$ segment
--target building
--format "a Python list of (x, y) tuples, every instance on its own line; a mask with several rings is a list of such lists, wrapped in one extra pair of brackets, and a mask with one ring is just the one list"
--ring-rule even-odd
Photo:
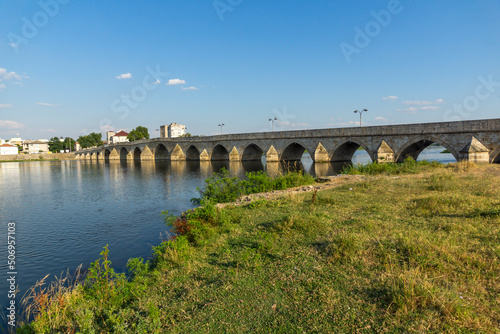
[(128, 138), (126, 137), (130, 134), (122, 130), (121, 130), (118, 132), (110, 131), (106, 132), (107, 136), (107, 142), (108, 144), (112, 144), (124, 142), (129, 142)]
[(5, 143), (0, 146), (0, 155), (17, 155), (18, 153), (18, 148), (16, 145), (8, 144), (10, 143)]
[(174, 138), (183, 136), (185, 134), (186, 126), (175, 123), (171, 123), (171, 124), (167, 126), (167, 125), (160, 126), (160, 137), (163, 138)]
[(75, 151), (77, 151), (81, 150), (81, 146), (79, 142), (77, 141), (75, 144)]
[(107, 133), (106, 131), (107, 139), (107, 143), (112, 143), (112, 139), (111, 141), (112, 136), (113, 136), (117, 133), (114, 131), (108, 131)]
[(20, 138), (16, 138), (18, 137), (14, 138), (11, 138), (9, 142), (10, 144), (17, 145), (17, 144), (22, 145), (24, 141)]
[(45, 153), (49, 152), (49, 145), (48, 140), (45, 140), (42, 139), (38, 140), (25, 140), (22, 145), (23, 149), (23, 153), (35, 154), (38, 153)]

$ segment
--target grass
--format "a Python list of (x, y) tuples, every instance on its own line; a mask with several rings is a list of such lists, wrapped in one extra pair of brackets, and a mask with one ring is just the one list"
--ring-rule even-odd
[(440, 167), (445, 166), (440, 163), (435, 161), (430, 162), (425, 160), (421, 161), (416, 161), (411, 158), (406, 158), (403, 163), (380, 163), (376, 162), (368, 164), (361, 164), (351, 165), (344, 167), (341, 173), (349, 175), (393, 175), (406, 174), (410, 173), (415, 174), (420, 172), (429, 167)]
[(210, 205), (196, 210), (182, 217), (166, 217), (166, 221), (179, 233), (155, 248), (153, 261), (129, 260), (129, 278), (113, 274), (105, 250), (93, 268), (92, 279), (76, 285), (60, 294), (35, 293), (33, 298), (46, 301), (34, 305), (35, 321), (21, 327), (20, 332), (144, 332), (199, 333), (214, 332), (285, 333), (346, 333), (397, 332), (416, 333), (497, 332), (500, 327), (500, 202), (500, 165), (478, 166), (458, 163), (445, 166), (421, 166), (417, 175), (412, 170), (393, 176), (368, 174), (362, 181), (345, 184), (335, 189), (284, 197), (277, 200), (260, 200), (243, 207), (230, 207), (220, 210)]

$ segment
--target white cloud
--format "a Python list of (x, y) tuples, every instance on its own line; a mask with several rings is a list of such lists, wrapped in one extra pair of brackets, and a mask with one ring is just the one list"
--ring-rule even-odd
[(49, 107), (58, 107), (58, 105), (41, 102), (38, 102), (37, 105), (39, 105)]
[(406, 106), (408, 106), (408, 108), (400, 109), (396, 109), (396, 111), (399, 111), (410, 114), (417, 114), (419, 110), (436, 110), (440, 109), (439, 105), (444, 103), (446, 102), (442, 99), (438, 99), (434, 101), (424, 100), (412, 100), (402, 101), (401, 103)]
[(5, 108), (11, 108), (14, 107), (10, 104), (0, 104), (0, 109)]
[(0, 128), (14, 129), (18, 129), (23, 128), (26, 126), (23, 124), (18, 122), (6, 120), (0, 120)]
[(160, 84), (161, 84), (161, 82), (158, 78), (153, 84), (157, 85)]
[(278, 120), (275, 122), (275, 126), (280, 126), (288, 128), (301, 128), (311, 126), (307, 123), (293, 123), (284, 121), (280, 121)]
[(420, 108), (412, 107), (408, 107), (410, 108), (400, 109), (396, 109), (396, 111), (399, 111), (410, 114), (417, 114), (417, 113)]
[(113, 127), (109, 125), (104, 125), (100, 127), (100, 131), (103, 132), (113, 131)]
[(389, 119), (382, 117), (375, 117), (375, 120), (378, 121), (386, 121)]
[(6, 88), (6, 85), (4, 84), (0, 84), (0, 91), (1, 91)]
[(58, 132), (57, 130), (50, 128), (48, 129), (42, 129), (39, 131), (43, 132), (52, 133)]
[(14, 72), (9, 72), (4, 68), (0, 68), (0, 81), (13, 80), (17, 80), (19, 81), (23, 79), (21, 78), (26, 78), (25, 76), (21, 76), (17, 74)]
[(422, 106), (429, 105), (440, 104), (444, 103), (444, 100), (442, 99), (437, 99), (436, 101), (418, 100), (410, 100), (401, 102), (405, 105), (412, 106)]
[(130, 73), (124, 73), (126, 74), (121, 74), (116, 77), (116, 79), (122, 80), (123, 79), (128, 79), (132, 78), (132, 74)]
[(177, 79), (170, 79), (166, 85), (177, 85), (186, 84), (186, 81), (185, 80)]
[(199, 89), (193, 86), (190, 87), (183, 87), (182, 90), (197, 90)]
[(399, 98), (396, 96), (386, 96), (388, 97), (383, 97), (382, 100), (395, 100)]

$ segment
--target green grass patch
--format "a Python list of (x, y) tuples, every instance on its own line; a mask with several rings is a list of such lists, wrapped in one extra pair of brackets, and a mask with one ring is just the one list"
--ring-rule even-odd
[(411, 158), (406, 158), (403, 163), (381, 163), (375, 162), (368, 164), (359, 164), (347, 166), (342, 170), (341, 174), (356, 175), (388, 175), (411, 174), (420, 173), (426, 169), (433, 168), (440, 166), (445, 166), (440, 163), (433, 161), (431, 162), (423, 160), (424, 161), (416, 161)]
[(92, 265), (85, 281), (64, 289), (54, 289), (50, 292), (38, 287), (32, 291), (30, 309), (36, 320), (23, 326), (21, 332), (100, 332), (239, 333), (369, 333), (373, 332), (406, 333), (451, 333), (464, 332), (495, 333), (500, 327), (500, 189), (497, 185), (500, 175), (500, 165), (481, 166), (464, 170), (463, 166), (453, 165), (447, 168), (425, 168), (418, 174), (401, 174), (397, 177), (368, 176), (361, 182), (352, 182), (333, 189), (317, 192), (314, 203), (311, 194), (291, 195), (274, 200), (262, 200), (243, 206), (218, 209), (213, 205), (207, 205), (179, 217), (164, 216), (175, 236), (155, 247), (153, 261), (129, 260), (130, 274), (126, 277), (112, 273), (105, 248), (101, 258)]

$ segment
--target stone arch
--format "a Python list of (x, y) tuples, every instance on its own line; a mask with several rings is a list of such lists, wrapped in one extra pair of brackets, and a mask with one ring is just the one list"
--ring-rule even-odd
[(159, 144), (156, 146), (155, 153), (155, 160), (168, 160), (169, 158), (169, 152), (165, 145), (161, 144)]
[(457, 151), (451, 146), (445, 142), (439, 139), (431, 137), (420, 137), (410, 141), (401, 147), (395, 157), (396, 162), (403, 162), (407, 157), (411, 157), (416, 160), (422, 151), (432, 144), (436, 143), (449, 150), (457, 161), (459, 161), (459, 155)]
[(217, 144), (212, 151), (211, 160), (214, 161), (218, 161), (229, 160), (229, 153), (227, 149), (223, 146), (221, 144)]
[(139, 147), (136, 147), (133, 152), (133, 159), (136, 160), (140, 160), (141, 156), (141, 152), (142, 153)]
[(129, 153), (130, 152), (126, 149), (128, 148), (122, 147), (119, 152), (120, 152), (120, 160), (126, 160)]
[(111, 151), (109, 149), (105, 149), (104, 154), (104, 159), (105, 161), (109, 161), (109, 158), (111, 154)]
[(264, 152), (262, 148), (261, 148), (257, 145), (253, 143), (251, 143), (245, 147), (243, 151), (241, 160), (244, 161), (260, 161)]
[(200, 152), (194, 145), (190, 145), (186, 152), (186, 160), (193, 161), (199, 161), (200, 159)]
[(496, 150), (495, 149), (491, 155), (491, 163), (500, 163), (500, 145)]
[(307, 149), (309, 155), (311, 156), (311, 152), (306, 146), (294, 141), (285, 146), (285, 148), (282, 152), (281, 156), (281, 160), (286, 161), (300, 161), (303, 154)]
[(355, 152), (361, 147), (366, 150), (366, 151), (373, 162), (373, 156), (367, 146), (361, 142), (355, 141), (348, 141), (343, 143), (336, 147), (331, 158), (331, 161), (336, 162), (348, 162), (352, 161), (352, 158)]

